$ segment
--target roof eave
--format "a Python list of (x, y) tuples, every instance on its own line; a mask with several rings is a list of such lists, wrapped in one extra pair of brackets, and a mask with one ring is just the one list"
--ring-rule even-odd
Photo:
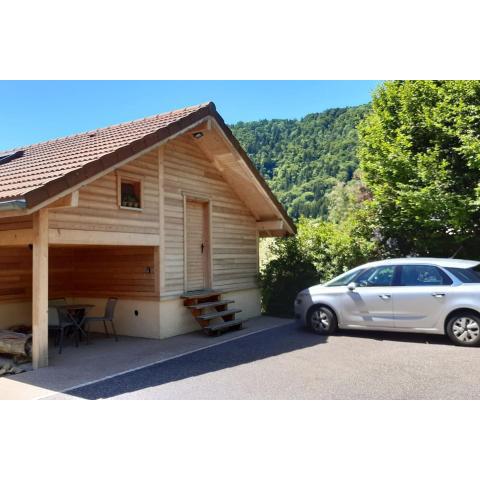
[(71, 189), (84, 183), (106, 170), (126, 161), (144, 151), (156, 146), (187, 129), (210, 114), (209, 103), (206, 106), (177, 121), (173, 124), (158, 130), (130, 143), (87, 164), (80, 168), (69, 173), (25, 194), (28, 209), (36, 209), (40, 205), (48, 203), (58, 197), (63, 195)]
[(270, 199), (278, 210), (289, 229), (288, 235), (295, 235), (297, 232), (295, 224), (288, 214), (283, 206), (278, 200), (270, 188), (268, 184), (259, 172), (231, 130), (225, 123), (223, 119), (217, 111), (212, 101), (210, 104), (212, 115), (231, 143), (240, 155), (249, 169), (261, 186), (267, 193)]
[(242, 158), (246, 165), (260, 185), (265, 191), (287, 226), (286, 235), (296, 235), (296, 229), (295, 224), (270, 188), (221, 116), (217, 111), (214, 102), (209, 102), (208, 104), (175, 122), (128, 144), (87, 164), (82, 167), (52, 181), (39, 188), (27, 192), (22, 200), (25, 204), (25, 209), (32, 211), (47, 205), (74, 188), (79, 187), (103, 172), (137, 155), (166, 141), (188, 129), (209, 116), (213, 117), (223, 132)]

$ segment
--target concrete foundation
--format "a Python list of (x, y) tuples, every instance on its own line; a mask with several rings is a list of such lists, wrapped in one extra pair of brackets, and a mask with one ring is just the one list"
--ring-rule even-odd
[[(177, 297), (159, 300), (141, 300), (119, 299), (115, 311), (115, 327), (119, 335), (157, 339), (179, 335), (195, 331), (200, 329), (199, 325), (193, 318), (189, 310), (184, 307), (182, 299)], [(243, 320), (260, 315), (260, 294), (259, 289), (248, 289), (223, 293), (223, 298), (235, 301), (234, 307), (243, 311), (235, 316)], [(31, 301), (7, 304), (0, 304), (0, 330), (19, 324), (31, 325)], [(87, 316), (103, 316), (107, 299), (103, 298), (74, 297), (66, 299), (68, 303), (79, 304), (91, 304), (96, 306), (88, 312)], [(99, 322), (91, 325), (91, 332), (104, 332), (103, 322)]]

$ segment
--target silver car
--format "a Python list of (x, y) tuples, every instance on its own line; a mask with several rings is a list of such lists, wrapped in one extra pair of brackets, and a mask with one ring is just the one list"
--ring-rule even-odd
[(322, 335), (333, 333), (337, 328), (405, 332), (420, 332), (432, 334), (447, 334), (454, 344), (465, 346), (477, 346), (480, 342), (480, 262), (467, 260), (427, 258), (403, 258), (374, 262), (363, 265), (349, 271), (324, 284), (311, 287), (300, 292), (295, 299), (295, 317), (300, 324), (309, 327), (315, 332)]

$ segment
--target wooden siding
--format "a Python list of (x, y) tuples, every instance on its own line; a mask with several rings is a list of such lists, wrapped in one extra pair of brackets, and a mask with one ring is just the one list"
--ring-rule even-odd
[(17, 230), (32, 229), (33, 223), (32, 215), (20, 215), (20, 216), (0, 218), (0, 232), (11, 230)]
[(209, 198), (211, 202), (213, 288), (224, 290), (236, 290), (256, 287), (257, 261), (257, 243), (256, 220), (240, 199), (233, 191), (213, 164), (188, 136), (184, 136), (170, 142), (165, 145), (163, 175), (164, 180), (165, 230), (164, 236), (165, 248), (165, 288), (162, 294), (171, 295), (183, 292), (184, 257), (183, 244), (184, 225), (183, 214), (184, 205), (183, 200), (184, 195), (199, 196)]
[[(159, 235), (159, 199), (158, 176), (158, 159), (157, 152), (153, 151), (127, 164), (117, 171), (110, 173), (88, 185), (80, 189), (79, 204), (77, 208), (69, 208), (52, 211), (50, 215), (50, 229), (64, 229), (94, 231), (120, 232)], [(117, 190), (117, 173), (143, 178), (143, 211), (136, 211), (119, 208)]]
[[(49, 298), (68, 297), (95, 297), (104, 298), (110, 296), (122, 298), (158, 298), (158, 288), (155, 281), (156, 274), (155, 263), (155, 247), (49, 247)], [(22, 300), (32, 300), (32, 249), (26, 247), (0, 247), (0, 303), (12, 302)]]
[[(109, 237), (114, 243), (116, 236), (142, 235), (160, 238), (160, 248), (150, 247), (96, 246), (88, 253), (81, 254), (85, 261), (76, 261), (81, 247), (73, 246), (67, 248), (51, 246), (50, 265), (50, 296), (95, 296), (116, 295), (129, 298), (158, 296), (158, 289), (164, 296), (175, 296), (184, 292), (185, 253), (184, 248), (184, 198), (198, 197), (207, 202), (210, 221), (208, 236), (211, 258), (207, 269), (212, 288), (228, 291), (255, 288), (257, 271), (257, 237), (256, 220), (245, 204), (232, 189), (215, 165), (195, 143), (190, 134), (186, 134), (143, 156), (122, 167), (120, 172), (143, 177), (144, 207), (142, 211), (131, 211), (118, 208), (117, 189), (117, 172), (112, 172), (80, 189), (79, 203), (78, 207), (49, 210), (50, 238), (60, 245), (65, 238), (72, 244), (79, 234), (88, 239), (89, 232), (103, 236), (101, 244), (106, 245)], [(26, 270), (26, 262), (31, 262), (31, 251), (23, 247), (3, 247), (5, 262), (22, 263), (22, 268), (8, 268), (0, 273), (0, 301), (31, 298), (31, 266)], [(32, 224), (31, 215), (0, 219), (0, 237), (9, 232), (30, 231)], [(146, 276), (142, 269), (148, 266), (152, 269), (161, 264), (162, 274), (155, 280), (153, 273)], [(129, 248), (137, 248), (149, 254), (131, 255)], [(7, 280), (13, 276), (15, 280), (13, 284)], [(2, 287), (8, 295), (1, 295)], [(122, 256), (129, 259), (123, 263)]]
[(84, 297), (103, 297), (114, 296), (122, 298), (134, 298), (157, 297), (155, 277), (157, 273), (155, 269), (155, 247), (120, 247), (83, 247), (73, 249), (73, 256), (72, 287), (71, 296)]
[(21, 247), (4, 247), (0, 248), (0, 302), (13, 302), (19, 300), (31, 299), (32, 293), (32, 250), (26, 245)]

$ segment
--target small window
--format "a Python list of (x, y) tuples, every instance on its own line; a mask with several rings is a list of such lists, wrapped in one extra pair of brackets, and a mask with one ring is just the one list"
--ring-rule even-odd
[(141, 179), (128, 177), (129, 176), (119, 176), (118, 179), (119, 203), (120, 208), (139, 210), (143, 209), (143, 199), (142, 190), (143, 188)]
[(401, 267), (400, 282), (400, 286), (427, 286), (448, 285), (452, 285), (452, 280), (440, 269), (432, 265), (405, 265)]
[(370, 287), (391, 286), (393, 282), (394, 274), (395, 270), (395, 266), (381, 266), (368, 269), (364, 272), (356, 279), (356, 283), (361, 287)]

